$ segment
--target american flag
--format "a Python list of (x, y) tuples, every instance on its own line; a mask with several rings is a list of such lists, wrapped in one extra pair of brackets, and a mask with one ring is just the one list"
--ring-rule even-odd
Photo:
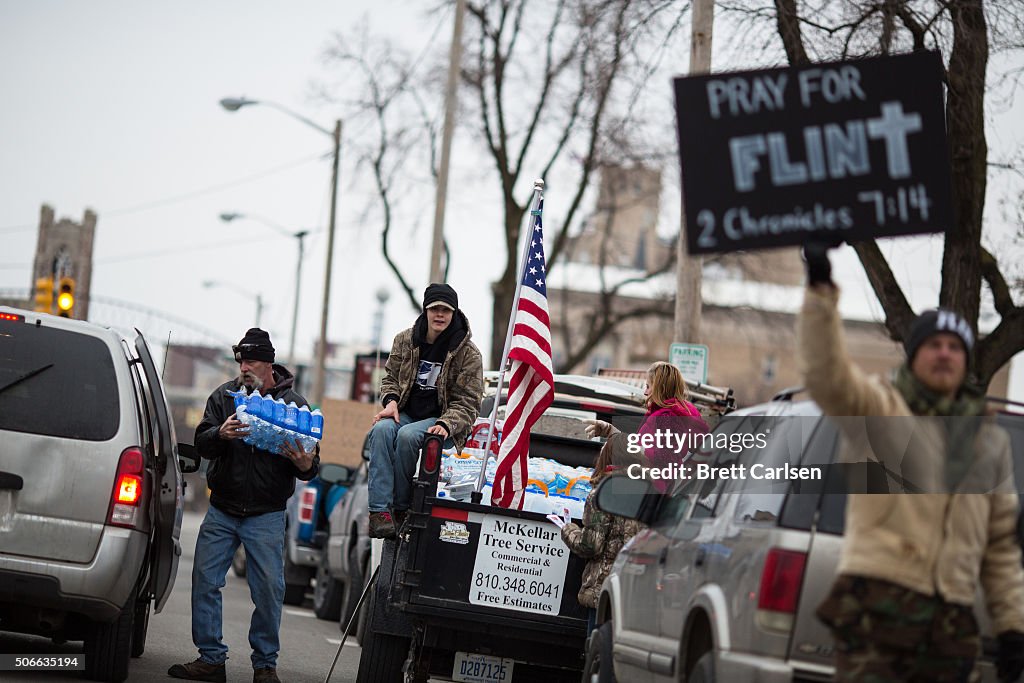
[(524, 491), (528, 478), (529, 433), (532, 427), (553, 399), (553, 378), (550, 327), (546, 289), (546, 274), (541, 214), (543, 204), (541, 199), (535, 212), (529, 254), (524, 268), (519, 297), (512, 316), (513, 334), (509, 355), (511, 377), (502, 439), (492, 493), (492, 503), (501, 507), (522, 509)]

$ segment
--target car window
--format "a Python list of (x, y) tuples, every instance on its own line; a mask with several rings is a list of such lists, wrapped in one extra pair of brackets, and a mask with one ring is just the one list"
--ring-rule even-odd
[(800, 417), (778, 417), (764, 419), (754, 425), (754, 431), (763, 437), (764, 447), (757, 443), (744, 451), (740, 461), (745, 467), (746, 476), (729, 483), (724, 494), (735, 493), (739, 495), (733, 510), (733, 521), (741, 523), (773, 523), (778, 520), (787, 494), (791, 486), (791, 480), (786, 477), (786, 469), (798, 467), (809, 430), (814, 424), (806, 418)]
[[(715, 468), (729, 468), (740, 463), (740, 459), (743, 449), (737, 448), (733, 439), (742, 435), (749, 430), (754, 418), (746, 416), (725, 416), (712, 433), (715, 444), (731, 444), (695, 454), (690, 463), (706, 462)], [(695, 491), (695, 499), (691, 518), (712, 518), (719, 513), (718, 507), (722, 493), (731, 480), (719, 477), (701, 480), (696, 478), (684, 488)]]
[(18, 321), (0, 321), (0, 429), (35, 434), (94, 441), (110, 440), (117, 432), (120, 422), (119, 395), (115, 370), (110, 350), (101, 339), (75, 332), (28, 324)]
[(815, 423), (813, 432), (804, 451), (800, 466), (807, 467), (820, 467), (825, 479), (800, 481), (795, 484), (786, 499), (779, 522), (782, 527), (805, 530), (811, 529), (832, 470), (830, 466), (836, 459), (838, 446), (838, 430), (834, 422), (826, 418), (809, 418), (801, 418)]

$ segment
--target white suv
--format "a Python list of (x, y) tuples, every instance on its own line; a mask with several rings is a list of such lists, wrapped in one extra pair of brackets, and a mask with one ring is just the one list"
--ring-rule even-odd
[(151, 605), (161, 610), (171, 591), (181, 550), (179, 540), (183, 500), (182, 471), (196, 471), (199, 462), (193, 447), (181, 445), (181, 460), (161, 381), (142, 333), (131, 339), (94, 324), (0, 306), (0, 629), (51, 637), (54, 641), (83, 640), (86, 679), (120, 682), (127, 677), (129, 657), (143, 654)]

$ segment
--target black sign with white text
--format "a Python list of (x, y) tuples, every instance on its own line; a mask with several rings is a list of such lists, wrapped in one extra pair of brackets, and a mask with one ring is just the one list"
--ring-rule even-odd
[(935, 51), (789, 68), (681, 77), (674, 80), (688, 245), (690, 254), (710, 253), (801, 244), (813, 237), (854, 242), (870, 238), (945, 231), (952, 221), (949, 170), (944, 118), (941, 59)]

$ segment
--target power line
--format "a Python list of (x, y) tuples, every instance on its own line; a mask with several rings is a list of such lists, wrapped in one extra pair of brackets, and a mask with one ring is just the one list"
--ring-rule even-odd
[[(332, 153), (328, 152), (304, 157), (279, 166), (234, 180), (181, 194), (155, 200), (132, 206), (101, 212), (102, 218), (107, 219), (137, 213), (181, 202), (255, 181), (277, 173), (283, 172), (322, 158)], [(33, 230), (38, 227), (33, 224), (8, 225), (0, 228), (0, 234), (8, 234)]]
[(124, 208), (107, 211), (103, 213), (104, 218), (114, 217), (136, 213), (188, 200), (197, 197), (209, 194), (250, 182), (299, 166), (324, 157), (324, 153), (318, 153), (315, 155), (297, 160), (281, 166), (236, 180), (223, 183), (187, 193)]

